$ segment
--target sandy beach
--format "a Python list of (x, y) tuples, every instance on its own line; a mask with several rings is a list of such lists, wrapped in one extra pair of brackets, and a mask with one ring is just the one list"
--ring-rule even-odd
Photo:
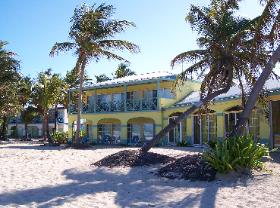
[[(257, 173), (252, 177), (224, 177), (218, 176), (218, 180), (211, 182), (194, 182), (182, 180), (172, 180), (158, 177), (154, 174), (158, 166), (131, 168), (102, 168), (92, 167), (90, 164), (112, 153), (125, 149), (126, 148), (114, 148), (96, 147), (85, 150), (63, 149), (59, 147), (46, 147), (32, 144), (6, 144), (0, 146), (0, 207), (95, 207), (209, 207), (280, 207), (280, 160), (266, 162), (266, 167), (271, 170), (273, 174), (263, 173)], [(189, 154), (193, 154), (201, 149), (187, 148), (177, 148), (153, 148), (153, 152), (179, 157)]]

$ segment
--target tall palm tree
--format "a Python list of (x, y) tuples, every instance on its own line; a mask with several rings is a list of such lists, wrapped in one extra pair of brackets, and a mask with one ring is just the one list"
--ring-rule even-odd
[(276, 63), (280, 62), (280, 0), (267, 0), (261, 2), (265, 2), (265, 7), (257, 22), (256, 31), (254, 34), (253, 45), (252, 50), (254, 51), (253, 55), (257, 56), (262, 52), (261, 48), (269, 48), (270, 52), (266, 63), (259, 77), (256, 81), (245, 104), (244, 110), (241, 114), (239, 119), (233, 132), (233, 134), (242, 135), (243, 133), (244, 126), (257, 102), (259, 95), (263, 92), (265, 83), (267, 79), (271, 76), (275, 75), (273, 71), (275, 67)]
[(8, 43), (4, 41), (0, 41), (0, 98), (0, 118), (1, 122), (0, 137), (5, 140), (7, 137), (7, 125), (8, 117), (14, 116), (21, 110), (21, 106), (18, 97), (19, 81), (20, 83), (21, 76), (18, 71), (19, 67), (19, 61), (15, 59), (15, 53), (5, 49), (5, 47)]
[(49, 121), (49, 109), (52, 108), (59, 103), (63, 102), (64, 88), (65, 84), (58, 74), (52, 74), (50, 69), (47, 70), (38, 74), (38, 78), (34, 84), (32, 91), (32, 102), (36, 107), (38, 111), (41, 115), (43, 118), (43, 124), (42, 122), (43, 129), (43, 133), (44, 139), (48, 138), (49, 143), (52, 143), (52, 140), (50, 136), (48, 121)]
[(59, 52), (72, 50), (73, 49), (76, 56), (77, 56), (76, 69), (80, 75), (77, 117), (77, 128), (74, 143), (75, 145), (80, 144), (80, 124), (82, 104), (82, 91), (84, 79), (85, 67), (91, 60), (98, 61), (102, 58), (113, 59), (125, 61), (125, 59), (113, 52), (116, 50), (122, 51), (126, 50), (132, 53), (138, 53), (139, 49), (137, 45), (125, 40), (114, 39), (115, 36), (129, 27), (135, 27), (134, 23), (124, 20), (116, 20), (112, 18), (115, 8), (111, 5), (102, 4), (97, 7), (95, 3), (93, 6), (88, 6), (84, 4), (80, 7), (78, 7), (74, 10), (74, 14), (71, 20), (72, 25), (70, 29), (69, 36), (72, 42), (56, 43), (51, 50), (50, 55), (53, 55)]
[(118, 66), (118, 67), (114, 74), (114, 78), (120, 78), (132, 75), (136, 75), (136, 73), (130, 69), (128, 63), (120, 63)]
[(227, 92), (233, 84), (233, 80), (243, 75), (249, 83), (253, 83), (255, 79), (255, 75), (260, 66), (264, 65), (266, 58), (266, 53), (264, 52), (254, 57), (259, 61), (255, 64), (259, 67), (251, 68), (248, 66), (251, 60), (252, 52), (250, 49), (252, 38), (251, 33), (255, 26), (256, 19), (252, 20), (233, 15), (238, 8), (238, 1), (230, 0), (212, 0), (210, 7), (199, 7), (192, 5), (188, 14), (186, 20), (199, 35), (197, 42), (200, 49), (184, 52), (176, 56), (171, 62), (171, 66), (185, 62), (193, 64), (186, 69), (178, 76), (177, 84), (181, 83), (196, 74), (198, 78), (202, 78), (200, 102), (194, 104), (180, 116), (162, 130), (150, 141), (141, 148), (141, 152), (147, 152), (150, 148), (156, 144), (170, 131), (180, 122), (193, 112), (209, 102), (217, 96)]

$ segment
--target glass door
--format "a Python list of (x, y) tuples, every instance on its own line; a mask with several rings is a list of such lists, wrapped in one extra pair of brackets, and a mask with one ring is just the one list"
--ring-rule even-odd
[(193, 131), (194, 129), (193, 137), (193, 141), (194, 145), (200, 145), (201, 143), (201, 121), (200, 116), (194, 116), (193, 119), (193, 124), (194, 126)]
[[(168, 143), (171, 144), (175, 145), (177, 142), (181, 141), (181, 123), (177, 125), (174, 129), (169, 132)], [(170, 123), (177, 117), (172, 117), (170, 118), (169, 119), (169, 123)]]

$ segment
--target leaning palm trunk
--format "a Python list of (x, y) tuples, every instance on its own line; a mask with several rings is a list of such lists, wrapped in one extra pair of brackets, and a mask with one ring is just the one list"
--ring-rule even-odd
[(48, 126), (47, 125), (47, 117), (46, 119), (47, 115), (45, 111), (44, 110), (43, 117), (43, 138), (45, 142), (47, 139), (47, 132), (46, 134)]
[(77, 127), (76, 131), (74, 144), (80, 144), (80, 135), (81, 119), (81, 112), (83, 107), (82, 104), (83, 87), (84, 77), (84, 72), (86, 63), (87, 62), (83, 61), (81, 66), (80, 69), (80, 76), (79, 91), (78, 98), (77, 115)]
[(280, 59), (280, 44), (277, 49), (274, 51), (272, 55), (261, 74), (253, 88), (249, 96), (244, 109), (240, 116), (240, 117), (232, 134), (235, 135), (239, 136), (243, 134), (243, 127), (246, 123), (246, 121), (248, 121), (250, 115), (253, 109), (256, 104), (258, 97), (261, 92), (266, 81), (269, 77), (270, 76), (275, 65)]
[(28, 140), (28, 124), (26, 123), (24, 124), (25, 128), (25, 140)]
[(230, 88), (231, 84), (231, 82), (228, 82), (226, 87), (208, 95), (204, 98), (199, 101), (198, 103), (194, 104), (187, 110), (181, 115), (174, 120), (173, 121), (173, 122), (169, 124), (163, 129), (151, 140), (143, 145), (140, 151), (143, 153), (147, 152), (154, 146), (167, 134), (178, 125), (181, 121), (185, 120), (188, 116), (196, 110), (200, 108), (206, 103), (210, 101), (219, 95), (220, 95), (227, 92)]

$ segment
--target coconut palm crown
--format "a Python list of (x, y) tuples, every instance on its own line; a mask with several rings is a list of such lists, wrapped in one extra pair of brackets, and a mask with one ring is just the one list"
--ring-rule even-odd
[(127, 61), (121, 56), (115, 53), (115, 51), (127, 51), (133, 53), (139, 53), (139, 47), (135, 44), (125, 40), (120, 40), (113, 38), (118, 34), (125, 31), (128, 27), (135, 27), (135, 23), (124, 20), (114, 20), (112, 17), (116, 9), (111, 5), (106, 5), (104, 3), (98, 6), (95, 4), (92, 6), (88, 6), (84, 4), (74, 10), (74, 14), (71, 20), (71, 26), (69, 34), (69, 37), (72, 42), (56, 43), (51, 50), (50, 55), (54, 55), (60, 52), (65, 51), (74, 50), (74, 55), (77, 55), (76, 69), (80, 76), (79, 94), (78, 98), (77, 121), (77, 127), (75, 139), (75, 144), (80, 144), (80, 123), (82, 103), (82, 91), (84, 74), (86, 65), (91, 61), (99, 61), (101, 58), (112, 59), (123, 61)]

